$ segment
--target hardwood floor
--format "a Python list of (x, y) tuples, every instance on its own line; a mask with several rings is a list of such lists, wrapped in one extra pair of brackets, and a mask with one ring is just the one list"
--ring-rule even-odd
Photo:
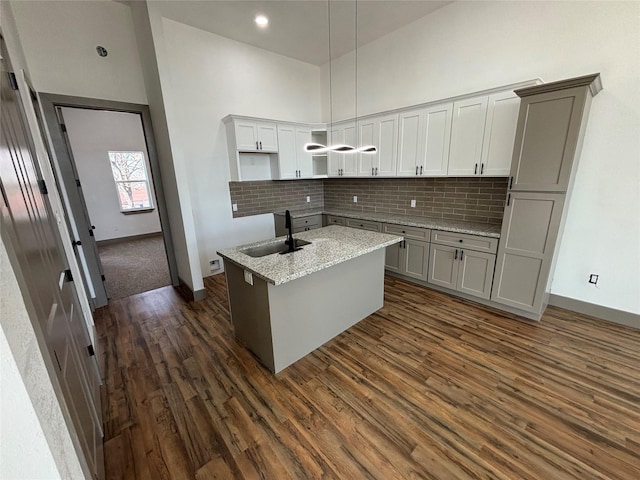
[(384, 308), (274, 377), (235, 341), (229, 319), (224, 275), (207, 278), (208, 300), (187, 304), (169, 287), (116, 301), (97, 312), (96, 319), (102, 348), (106, 379), (103, 394), (107, 478), (119, 479), (314, 478), (365, 479), (427, 478), (432, 479), (640, 479), (640, 332), (550, 306), (541, 323), (532, 323), (387, 276)]

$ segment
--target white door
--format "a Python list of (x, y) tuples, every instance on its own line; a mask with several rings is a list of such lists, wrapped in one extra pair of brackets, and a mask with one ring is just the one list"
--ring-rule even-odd
[[(339, 154), (343, 156), (343, 176), (357, 176), (358, 172), (358, 167), (357, 154), (353, 153), (345, 153), (343, 154)], [(355, 123), (351, 123), (343, 127), (344, 134), (344, 144), (356, 147), (356, 127)]]
[(374, 140), (378, 150), (375, 167), (375, 176), (396, 176), (397, 150), (398, 128), (398, 114), (386, 116), (378, 119), (376, 127), (376, 133)]
[[(349, 144), (356, 147), (374, 145), (377, 143), (376, 130), (378, 123), (377, 119), (372, 118), (358, 122), (358, 128), (359, 132), (358, 144)], [(370, 177), (375, 175), (375, 171), (374, 169), (377, 165), (378, 153), (357, 153), (358, 171), (358, 176), (366, 176)], [(354, 154), (345, 154), (349, 156)]]
[(423, 121), (423, 110), (416, 110), (400, 114), (399, 119), (399, 128), (397, 170), (397, 176), (415, 176), (419, 174), (419, 167), (421, 152), (422, 136), (421, 136)]
[[(330, 151), (327, 156), (328, 168), (328, 176), (341, 176), (344, 163), (343, 160), (343, 155), (334, 151)], [(344, 143), (344, 131), (340, 126), (330, 127), (327, 136), (327, 141), (330, 146)]]
[(297, 171), (298, 169), (296, 157), (296, 130), (294, 126), (288, 125), (278, 125), (279, 150), (278, 154), (279, 170), (280, 171), (279, 178), (282, 179), (289, 179), (298, 177)]
[(9, 81), (8, 57), (2, 44), (1, 107), (0, 162), (2, 229), (15, 255), (14, 269), (19, 271), (24, 284), (29, 287), (23, 294), (34, 306), (34, 327), (42, 332), (45, 344), (43, 354), (49, 357), (64, 397), (58, 400), (68, 409), (77, 438), (72, 434), (81, 455), (85, 459), (92, 476), (103, 479), (101, 412), (98, 392), (99, 376), (85, 322), (79, 317), (81, 311), (66, 261), (47, 193), (55, 185), (45, 185), (34, 155), (33, 142), (26, 129), (18, 89), (14, 90)]
[(258, 142), (259, 150), (265, 152), (278, 152), (278, 142), (277, 129), (276, 124), (266, 123), (257, 123), (256, 127), (257, 131), (257, 138)]
[[(308, 178), (313, 176), (313, 162), (311, 153), (304, 150), (304, 148), (307, 143), (311, 143), (312, 139), (312, 133), (310, 128), (302, 127), (296, 127), (295, 134), (295, 142), (297, 165), (299, 172), (300, 178)], [(280, 144), (278, 148), (282, 148)]]
[(236, 139), (236, 148), (240, 151), (255, 151), (259, 150), (257, 126), (255, 122), (239, 120), (234, 120), (234, 127)]
[(508, 176), (511, 168), (512, 157), (520, 104), (520, 98), (512, 91), (507, 91), (494, 94), (489, 96), (488, 101), (487, 113), (480, 174), (490, 176)]
[(446, 176), (448, 171), (453, 106), (452, 102), (442, 105), (438, 105), (425, 109), (423, 116), (424, 122), (423, 130), (421, 132), (421, 138), (424, 143), (421, 146), (421, 158), (418, 164), (421, 168), (418, 173), (427, 176)]
[(479, 174), (481, 166), (481, 158), (488, 98), (484, 96), (459, 101), (454, 103), (448, 171), (448, 176), (471, 176)]

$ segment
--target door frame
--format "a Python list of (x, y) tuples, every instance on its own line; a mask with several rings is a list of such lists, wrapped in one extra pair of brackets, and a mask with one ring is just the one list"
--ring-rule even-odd
[[(44, 120), (50, 136), (56, 159), (52, 159), (62, 171), (62, 163), (67, 164), (67, 176), (75, 170), (75, 164), (59, 123), (57, 112), (57, 107), (67, 107), (131, 113), (140, 115), (149, 158), (150, 170), (154, 186), (156, 205), (159, 215), (172, 286), (179, 286), (178, 273), (171, 232), (160, 167), (148, 105), (47, 93), (38, 93)], [(89, 232), (92, 226), (87, 222), (88, 214), (85, 210), (83, 218), (78, 218), (69, 211), (70, 205), (65, 205), (68, 214), (77, 224), (80, 231)], [(67, 195), (81, 195), (76, 188), (69, 189), (69, 183), (76, 180), (61, 178), (59, 184)], [(96, 257), (99, 277), (101, 266), (100, 261)], [(80, 203), (84, 205), (84, 198)], [(103, 305), (93, 305), (98, 307)]]

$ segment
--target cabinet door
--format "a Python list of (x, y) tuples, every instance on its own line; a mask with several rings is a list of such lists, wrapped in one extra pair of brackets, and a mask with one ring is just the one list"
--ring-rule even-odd
[(546, 288), (564, 202), (564, 194), (517, 192), (510, 192), (505, 210), (496, 263), (494, 282), (491, 299), (499, 303), (534, 313), (540, 313)]
[(517, 127), (513, 161), (511, 171), (513, 189), (523, 191), (567, 191), (572, 163), (577, 149), (587, 92), (584, 88), (578, 87), (522, 98)]
[(254, 122), (239, 120), (234, 120), (234, 125), (236, 141), (236, 149), (239, 151), (258, 151), (259, 149), (256, 123)]
[(461, 249), (459, 257), (458, 268), (457, 290), (464, 293), (486, 299), (490, 298), (495, 262), (495, 255), (481, 252)]
[(398, 273), (402, 273), (403, 257), (403, 253), (404, 249), (401, 248), (402, 242), (390, 246), (386, 248), (385, 259), (385, 269), (392, 272)]
[[(395, 176), (397, 159), (398, 115), (388, 115), (378, 119), (376, 126), (376, 133), (373, 145), (376, 145), (378, 149), (377, 155), (373, 155), (375, 160), (374, 167), (376, 176)], [(362, 144), (365, 144), (363, 140)]]
[[(311, 128), (301, 127), (296, 127), (295, 132), (295, 145), (296, 151), (297, 167), (300, 173), (300, 177), (308, 178), (313, 176), (313, 163), (311, 153), (304, 150), (305, 145), (311, 142), (312, 136)], [(279, 149), (282, 147), (279, 144)]]
[[(358, 147), (366, 145), (377, 145), (378, 142), (376, 132), (379, 123), (377, 119), (367, 119), (358, 122), (359, 137), (359, 141), (358, 145), (352, 144), (348, 144)], [(378, 153), (358, 153), (357, 155), (358, 169), (357, 176), (374, 176), (375, 172), (374, 169), (377, 165), (378, 161)], [(354, 155), (352, 154), (344, 154), (347, 155)]]
[(257, 139), (259, 143), (259, 150), (266, 152), (278, 152), (278, 144), (277, 129), (276, 124), (264, 123), (257, 123), (256, 127), (257, 131)]
[(397, 173), (398, 176), (415, 176), (419, 173), (416, 167), (420, 161), (421, 155), (421, 134), (423, 122), (423, 110), (414, 110), (399, 115)]
[[(328, 176), (340, 176), (343, 165), (343, 154), (331, 151), (332, 152), (328, 152), (327, 161)], [(327, 133), (327, 141), (329, 145), (344, 144), (344, 130), (341, 128), (336, 126), (329, 129)]]
[(453, 104), (449, 103), (427, 108), (424, 112), (423, 122), (424, 126), (421, 135), (422, 141), (421, 158), (417, 165), (423, 168), (419, 170), (420, 174), (427, 176), (445, 176), (448, 172)]
[(279, 151), (278, 155), (280, 179), (297, 178), (296, 148), (296, 134), (295, 127), (290, 125), (278, 125)]
[(429, 243), (410, 239), (403, 242), (403, 274), (409, 277), (425, 281), (427, 280), (428, 273), (429, 253)]
[(459, 101), (454, 103), (448, 171), (448, 176), (472, 176), (479, 173), (480, 167), (488, 98), (486, 96)]
[(428, 268), (428, 275), (427, 282), (437, 285), (456, 290), (457, 286), (458, 264), (457, 258), (459, 250), (453, 247), (431, 244)]
[(480, 174), (490, 176), (508, 176), (510, 172), (520, 103), (520, 98), (511, 91), (493, 94), (489, 96), (485, 129)]
[[(353, 153), (343, 153), (343, 163), (343, 176), (357, 176), (358, 170), (357, 154)], [(343, 127), (343, 132), (344, 144), (356, 147), (356, 128), (355, 123), (351, 123)]]

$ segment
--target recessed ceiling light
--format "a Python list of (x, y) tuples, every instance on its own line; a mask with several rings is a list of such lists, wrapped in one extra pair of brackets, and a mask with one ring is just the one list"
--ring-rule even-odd
[(255, 23), (260, 27), (266, 27), (268, 24), (268, 19), (266, 16), (262, 15), (257, 15), (255, 18)]

